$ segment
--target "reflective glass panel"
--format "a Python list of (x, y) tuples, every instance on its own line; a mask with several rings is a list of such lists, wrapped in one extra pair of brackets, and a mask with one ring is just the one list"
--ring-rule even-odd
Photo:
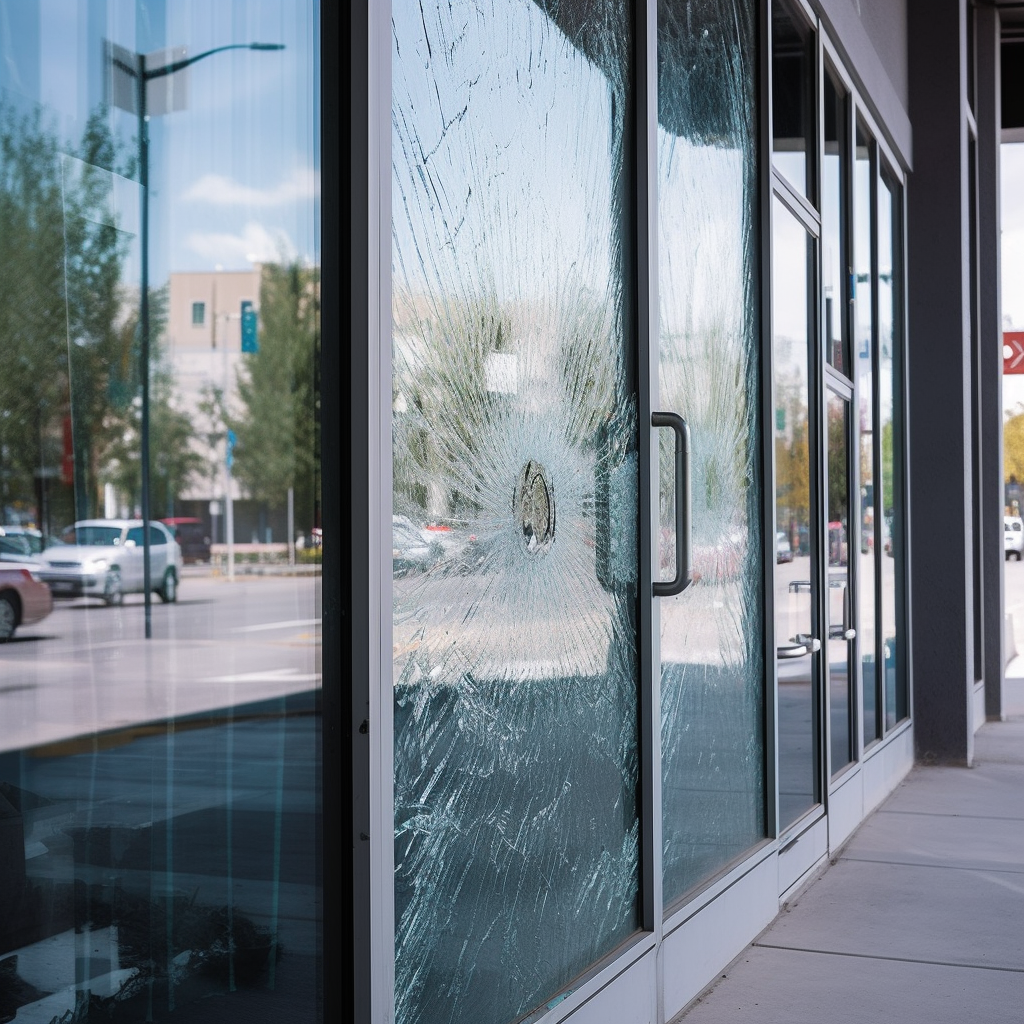
[(857, 125), (853, 185), (854, 257), (855, 370), (857, 383), (860, 540), (858, 566), (859, 643), (862, 679), (862, 724), (864, 746), (868, 745), (880, 736), (877, 691), (880, 682), (876, 669), (877, 548), (878, 541), (875, 469), (872, 274), (872, 158), (870, 138), (859, 121)]
[[(662, 779), (665, 900), (670, 902), (764, 837), (762, 543), (760, 528), (758, 298), (755, 288), (757, 238), (755, 77), (749, 54), (755, 50), (755, 5), (747, 0), (715, 0), (695, 16), (688, 2), (659, 4), (659, 110), (658, 153), (660, 297), (659, 408), (676, 411), (687, 420), (691, 433), (693, 583), (678, 597), (660, 600), (661, 628)], [(674, 569), (672, 435), (662, 430), (660, 573), (670, 577)]]
[(817, 740), (815, 691), (821, 639), (815, 636), (815, 609), (818, 587), (814, 558), (817, 548), (812, 485), (812, 457), (815, 450), (811, 421), (809, 344), (812, 336), (810, 287), (813, 245), (805, 229), (777, 198), (773, 202), (772, 264), (774, 269), (772, 286), (776, 530), (789, 544), (789, 558), (776, 558), (774, 599), (777, 654), (778, 692), (777, 696), (779, 825), (783, 829), (818, 802)]
[(625, 255), (630, 249), (625, 183), (629, 168), (631, 11), (618, 0), (579, 5), (518, 0), (471, 5), (398, 1), (393, 9), (392, 348), (396, 1019), (402, 1024), (436, 1021), (503, 1024), (538, 1006), (638, 927), (636, 579), (637, 456)]
[(849, 300), (849, 269), (845, 246), (845, 226), (843, 219), (847, 206), (845, 195), (847, 141), (846, 96), (836, 84), (830, 72), (826, 72), (824, 79), (824, 124), (821, 213), (822, 217), (822, 277), (825, 335), (825, 356), (828, 363), (840, 372), (851, 375), (846, 343)]
[(31, 555), (0, 567), (0, 856), (0, 1019), (67, 1021), (317, 1021), (321, 951), (320, 683), (319, 192), (319, 18), (314, 0), (230, 0), (204, 5), (185, 0), (20, 0), (0, 5), (0, 354), (0, 526), (25, 540)]
[(879, 414), (884, 552), (882, 559), (880, 621), (884, 666), (885, 728), (889, 729), (909, 714), (902, 637), (903, 570), (902, 533), (903, 508), (897, 412), (900, 407), (897, 365), (900, 333), (899, 329), (898, 283), (895, 238), (898, 212), (891, 185), (883, 175), (878, 192), (879, 389)]
[(772, 108), (773, 164), (799, 192), (813, 199), (812, 158), (816, 110), (813, 88), (814, 49), (812, 32), (802, 17), (781, 0), (772, 2)]
[(828, 663), (831, 773), (835, 774), (853, 759), (851, 727), (851, 641), (855, 636), (852, 618), (849, 572), (849, 401), (828, 389), (826, 401), (827, 461), (827, 577), (828, 581), (827, 612), (828, 617), (827, 654)]

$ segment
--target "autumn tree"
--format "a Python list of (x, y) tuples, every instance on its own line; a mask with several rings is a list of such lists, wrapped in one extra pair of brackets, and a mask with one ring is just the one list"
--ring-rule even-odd
[(1024, 482), (1024, 408), (1018, 406), (1018, 411), (1007, 418), (1004, 424), (1004, 434), (1003, 441), (1004, 481), (1009, 482), (1013, 481)]

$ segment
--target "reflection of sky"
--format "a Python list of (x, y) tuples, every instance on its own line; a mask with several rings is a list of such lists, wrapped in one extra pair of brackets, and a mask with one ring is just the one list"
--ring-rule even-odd
[(744, 154), (738, 149), (698, 145), (658, 129), (659, 179), (659, 271), (661, 278), (660, 311), (663, 331), (670, 335), (691, 331), (694, 336), (713, 331), (734, 335), (743, 330), (744, 282), (743, 222), (746, 198), (744, 194)]
[[(611, 276), (608, 260), (609, 244), (594, 245), (596, 231), (607, 233), (611, 199), (610, 89), (604, 74), (584, 59), (534, 3), (497, 4), (477, 16), (444, 15), (456, 21), (453, 38), (432, 9), (424, 25), (419, 5), (403, 0), (393, 5), (394, 38), (403, 49), (395, 58), (393, 87), (394, 209), (393, 227), (397, 277), (413, 292), (456, 287), (468, 293), (492, 293), (501, 303), (514, 298), (535, 298), (570, 280), (603, 296)], [(594, 224), (593, 211), (604, 211), (605, 224)], [(442, 61), (437, 49), (451, 47)], [(426, 29), (434, 50), (422, 38)]]
[[(202, 3), (191, 0), (115, 0), (102, 4), (71, 0), (0, 0), (0, 87), (6, 100), (25, 111), (38, 101), (69, 147), (78, 144), (88, 115), (103, 99), (103, 39), (110, 39), (130, 50), (149, 53), (167, 46), (186, 46), (187, 56), (230, 43), (269, 42), (285, 44), (284, 52), (237, 51), (214, 55), (188, 70), (189, 108), (151, 120), (151, 280), (158, 285), (171, 270), (237, 269), (281, 255), (316, 260), (317, 246), (314, 199), (318, 191), (318, 27), (315, 0), (223, 0)], [(114, 109), (109, 122), (130, 154), (134, 154), (135, 115)], [(137, 276), (136, 255), (125, 276)]]

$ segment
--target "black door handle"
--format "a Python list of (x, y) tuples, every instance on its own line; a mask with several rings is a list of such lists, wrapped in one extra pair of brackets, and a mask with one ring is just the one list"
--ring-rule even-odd
[(676, 558), (675, 577), (670, 581), (656, 581), (653, 585), (654, 596), (669, 597), (681, 593), (691, 582), (691, 566), (690, 504), (691, 500), (689, 431), (685, 420), (677, 414), (669, 412), (653, 412), (651, 425), (655, 428), (669, 428), (675, 433), (675, 510)]

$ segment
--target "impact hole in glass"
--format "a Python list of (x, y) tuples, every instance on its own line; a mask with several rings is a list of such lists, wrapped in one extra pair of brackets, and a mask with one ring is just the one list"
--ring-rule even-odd
[(547, 472), (540, 463), (530, 459), (520, 472), (514, 499), (513, 510), (522, 533), (524, 544), (528, 552), (539, 555), (548, 552), (554, 539), (555, 523), (555, 509), (554, 490)]

